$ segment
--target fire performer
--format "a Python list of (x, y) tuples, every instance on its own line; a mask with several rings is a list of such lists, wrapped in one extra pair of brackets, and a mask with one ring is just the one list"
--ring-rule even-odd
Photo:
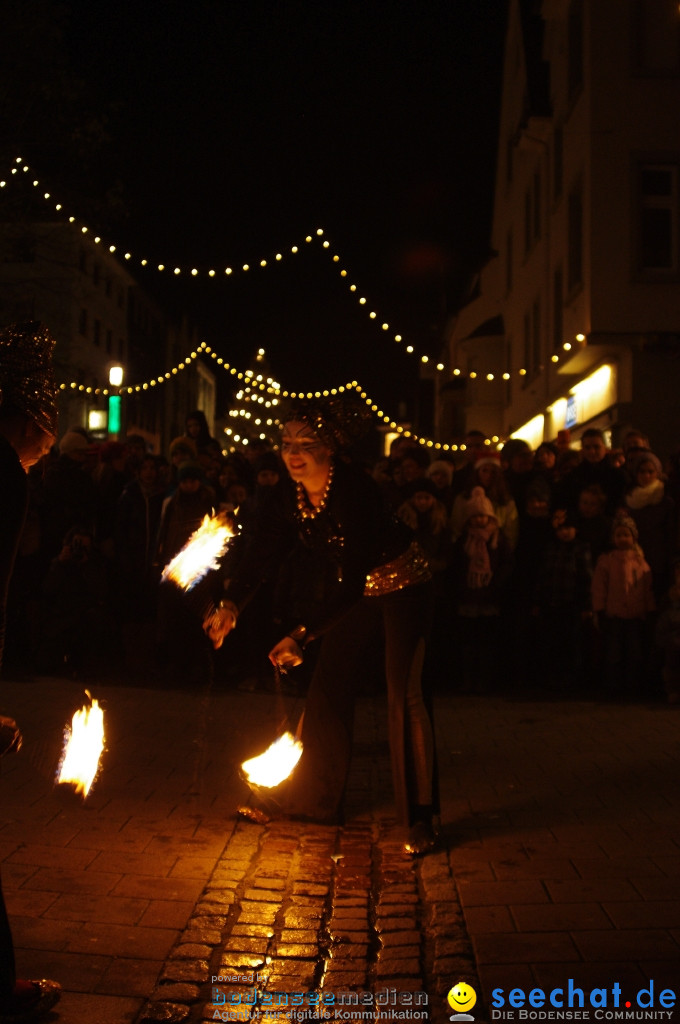
[[(56, 391), (51, 362), (53, 340), (45, 328), (37, 322), (8, 327), (0, 331), (0, 509), (0, 668), (4, 644), (7, 592), (26, 513), (28, 494), (26, 470), (48, 452), (56, 436)], [(2, 891), (0, 886), (0, 1021), (35, 1021), (47, 1013), (58, 1001), (62, 989), (55, 981), (16, 979), (14, 948)], [(0, 716), (0, 755), (17, 751), (21, 745), (21, 734), (13, 719)]]
[(217, 610), (204, 624), (216, 648), (236, 625), (239, 613), (262, 581), (277, 575), (287, 583), (283, 638), (269, 651), (270, 662), (284, 670), (301, 664), (311, 644), (318, 649), (306, 705), (302, 733), (303, 755), (291, 777), (276, 788), (276, 804), (286, 815), (320, 821), (338, 820), (351, 756), (354, 696), (361, 686), (363, 655), (384, 628), (388, 703), (388, 725), (394, 793), (399, 820), (410, 828), (405, 849), (417, 855), (433, 846), (432, 807), (433, 746), (432, 728), (421, 690), (421, 673), (431, 608), (430, 572), (424, 557), (386, 512), (378, 486), (361, 468), (350, 465), (345, 456), (350, 444), (368, 427), (368, 409), (344, 396), (325, 400), (293, 400), (284, 414), (281, 452), (289, 476), (272, 489), (272, 499), (261, 510), (242, 556), (233, 570)]

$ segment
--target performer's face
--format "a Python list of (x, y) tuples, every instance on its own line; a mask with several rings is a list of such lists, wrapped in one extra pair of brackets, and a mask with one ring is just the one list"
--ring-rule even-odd
[(49, 452), (56, 439), (53, 435), (42, 430), (31, 420), (27, 420), (26, 428), (18, 444), (17, 449), (22, 466), (26, 470), (37, 463), (41, 458)]
[(281, 454), (288, 471), (293, 480), (302, 482), (307, 489), (325, 485), (331, 460), (331, 450), (319, 437), (307, 423), (292, 421), (285, 424), (282, 435)]

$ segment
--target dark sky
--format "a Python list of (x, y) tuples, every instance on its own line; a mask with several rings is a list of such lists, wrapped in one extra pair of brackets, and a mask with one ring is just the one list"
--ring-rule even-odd
[[(153, 262), (190, 263), (205, 268), (252, 262), (285, 250), (322, 226), (365, 296), (394, 330), (384, 334), (350, 296), (337, 271), (317, 246), (266, 270), (203, 284), (173, 281), (165, 296), (187, 311), (226, 358), (245, 361), (264, 345), (276, 376), (290, 389), (331, 386), (356, 377), (386, 403), (408, 396), (418, 365), (390, 339), (397, 330), (421, 352), (435, 351), (445, 314), (466, 267), (483, 253), (487, 239), (496, 137), (505, 0), (326, 1), (269, 3), (258, 0), (195, 0), (183, 3), (147, 1), (132, 6), (72, 0), (66, 40), (74, 70), (88, 83), (96, 107), (114, 108), (108, 126), (112, 141), (106, 173), (122, 182), (128, 218), (120, 224), (121, 243)], [(142, 282), (157, 290), (158, 275), (150, 270)]]

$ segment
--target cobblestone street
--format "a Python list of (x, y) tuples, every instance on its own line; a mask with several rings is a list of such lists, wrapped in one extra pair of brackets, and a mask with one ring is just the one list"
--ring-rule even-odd
[[(269, 1022), (283, 1009), (301, 1019), (311, 992), (324, 1019), (423, 1020), (441, 1024), (452, 1016), (446, 994), (461, 980), (476, 990), (475, 1021), (487, 1024), (496, 993), (542, 991), (581, 986), (585, 1006), (593, 990), (613, 994), (616, 984), (634, 1008), (639, 992), (671, 990), (673, 1010), (680, 988), (680, 741), (678, 709), (659, 704), (545, 699), (530, 696), (439, 696), (435, 713), (442, 796), (441, 841), (434, 853), (414, 861), (402, 852), (403, 835), (394, 824), (382, 697), (358, 701), (353, 759), (342, 828), (275, 822), (263, 826), (237, 820), (234, 809), (249, 797), (237, 765), (265, 747), (281, 730), (281, 708), (270, 695), (223, 691), (208, 694), (108, 685), (95, 688), (106, 712), (107, 746), (100, 778), (85, 802), (68, 798), (53, 784), (64, 724), (83, 701), (83, 686), (61, 678), (4, 683), (3, 704), (24, 727), (24, 750), (3, 763), (0, 848), (4, 887), (22, 976), (57, 978), (65, 989), (52, 1024), (132, 1024), (256, 1017)], [(301, 702), (288, 700), (283, 717), (296, 721)]]

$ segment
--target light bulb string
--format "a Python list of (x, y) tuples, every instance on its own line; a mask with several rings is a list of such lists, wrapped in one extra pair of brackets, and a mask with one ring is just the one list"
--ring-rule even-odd
[[(157, 272), (170, 272), (176, 276), (223, 278), (232, 278), (236, 271), (246, 272), (257, 267), (264, 268), (271, 262), (282, 262), (284, 255), (283, 251), (279, 251), (272, 257), (262, 258), (254, 263), (243, 262), (240, 266), (204, 269), (182, 266), (170, 263), (156, 263)], [(516, 376), (523, 377), (528, 373), (525, 368), (483, 372), (473, 368), (464, 374), (460, 367), (455, 366), (449, 370), (452, 377), (482, 382), (507, 381)], [(359, 304), (366, 309), (369, 319), (378, 324), (383, 332), (389, 332), (391, 328), (389, 322), (381, 318), (354, 281), (345, 267), (340, 267), (339, 274), (348, 284), (351, 295), (358, 298)], [(324, 229), (318, 228), (314, 233), (305, 235), (304, 243), (309, 244), (317, 240), (335, 265), (343, 263), (337, 252), (333, 253), (330, 241), (325, 236)], [(30, 172), (32, 168), (19, 156), (15, 160), (7, 179), (0, 180), (0, 190), (10, 181)], [(122, 254), (122, 259), (129, 263), (137, 263), (144, 268), (151, 268), (151, 261), (145, 258), (139, 259), (115, 244), (109, 244), (108, 251), (112, 254)], [(91, 231), (87, 225), (79, 223), (74, 215), (70, 215), (67, 220), (84, 235), (92, 239), (95, 244), (107, 247), (101, 236)], [(417, 355), (412, 343), (400, 344), (405, 340), (401, 334), (395, 333), (392, 339), (409, 355)], [(447, 371), (443, 362), (434, 363), (428, 355), (419, 355), (419, 362), (424, 365), (432, 363), (437, 373), (442, 374)], [(297, 254), (303, 246), (295, 244), (290, 247), (289, 254)], [(51, 192), (43, 192), (42, 197), (46, 203), (53, 202)], [(54, 210), (66, 216), (63, 205), (57, 202)], [(555, 352), (550, 357), (553, 364), (559, 363), (561, 356)], [(42, 182), (33, 177), (32, 184), (37, 190)], [(568, 341), (563, 347), (568, 352), (572, 346)]]

